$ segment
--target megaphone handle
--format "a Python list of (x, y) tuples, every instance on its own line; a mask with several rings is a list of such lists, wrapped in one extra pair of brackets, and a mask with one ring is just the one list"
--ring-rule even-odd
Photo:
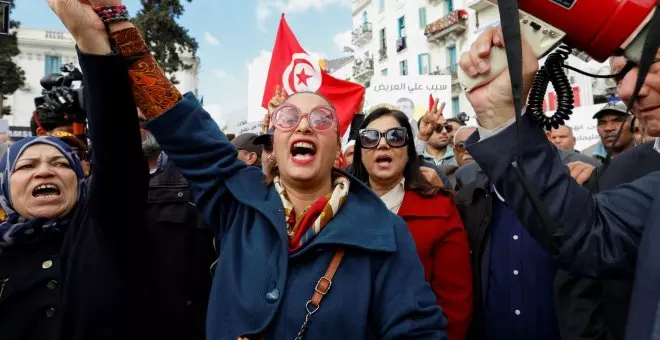
[[(533, 50), (537, 58), (541, 58), (560, 44), (565, 35), (565, 33), (538, 19), (520, 10), (521, 33)], [(493, 47), (490, 53), (489, 57), (491, 65), (488, 73), (472, 78), (463, 72), (461, 68), (458, 69), (458, 78), (460, 83), (468, 92), (491, 81), (503, 72), (508, 66), (505, 48)]]
[(468, 92), (491, 81), (507, 69), (508, 65), (505, 49), (500, 47), (494, 47), (490, 52), (489, 58), (490, 62), (490, 71), (487, 73), (479, 75), (475, 77), (471, 77), (467, 74), (459, 66), (457, 74), (460, 83)]

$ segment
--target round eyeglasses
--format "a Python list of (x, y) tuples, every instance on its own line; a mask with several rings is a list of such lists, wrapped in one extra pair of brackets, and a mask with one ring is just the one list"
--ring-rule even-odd
[(314, 132), (325, 132), (333, 128), (338, 128), (338, 119), (335, 110), (329, 106), (323, 105), (317, 106), (311, 109), (308, 113), (304, 113), (296, 106), (290, 104), (286, 104), (277, 108), (273, 113), (272, 120), (275, 127), (282, 131), (290, 131), (297, 127), (305, 115), (308, 119), (309, 125)]

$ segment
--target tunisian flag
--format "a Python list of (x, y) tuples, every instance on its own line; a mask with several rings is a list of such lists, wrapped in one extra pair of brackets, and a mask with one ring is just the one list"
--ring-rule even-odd
[(270, 64), (261, 106), (267, 109), (269, 101), (273, 97), (276, 86), (279, 85), (286, 90), (287, 94), (291, 95), (298, 92), (315, 92), (327, 98), (336, 109), (340, 125), (340, 135), (344, 134), (350, 125), (355, 114), (360, 111), (366, 88), (358, 84), (338, 79), (323, 71), (318, 62), (309, 56), (305, 50), (301, 47), (282, 14)]

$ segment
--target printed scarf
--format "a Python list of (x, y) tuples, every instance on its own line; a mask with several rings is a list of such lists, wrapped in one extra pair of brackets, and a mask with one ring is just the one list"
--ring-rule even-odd
[(343, 205), (348, 195), (350, 182), (346, 177), (333, 174), (333, 188), (332, 192), (320, 198), (304, 211), (301, 217), (297, 220), (293, 205), (289, 201), (286, 191), (279, 177), (275, 178), (273, 183), (283, 203), (287, 224), (287, 233), (289, 237), (289, 252), (292, 253), (297, 251), (310, 242), (329, 222), (338, 212)]

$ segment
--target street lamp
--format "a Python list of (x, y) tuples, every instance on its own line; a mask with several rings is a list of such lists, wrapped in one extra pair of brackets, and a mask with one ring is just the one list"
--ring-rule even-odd
[(0, 35), (7, 35), (9, 32), (9, 1), (5, 0), (0, 0)]

